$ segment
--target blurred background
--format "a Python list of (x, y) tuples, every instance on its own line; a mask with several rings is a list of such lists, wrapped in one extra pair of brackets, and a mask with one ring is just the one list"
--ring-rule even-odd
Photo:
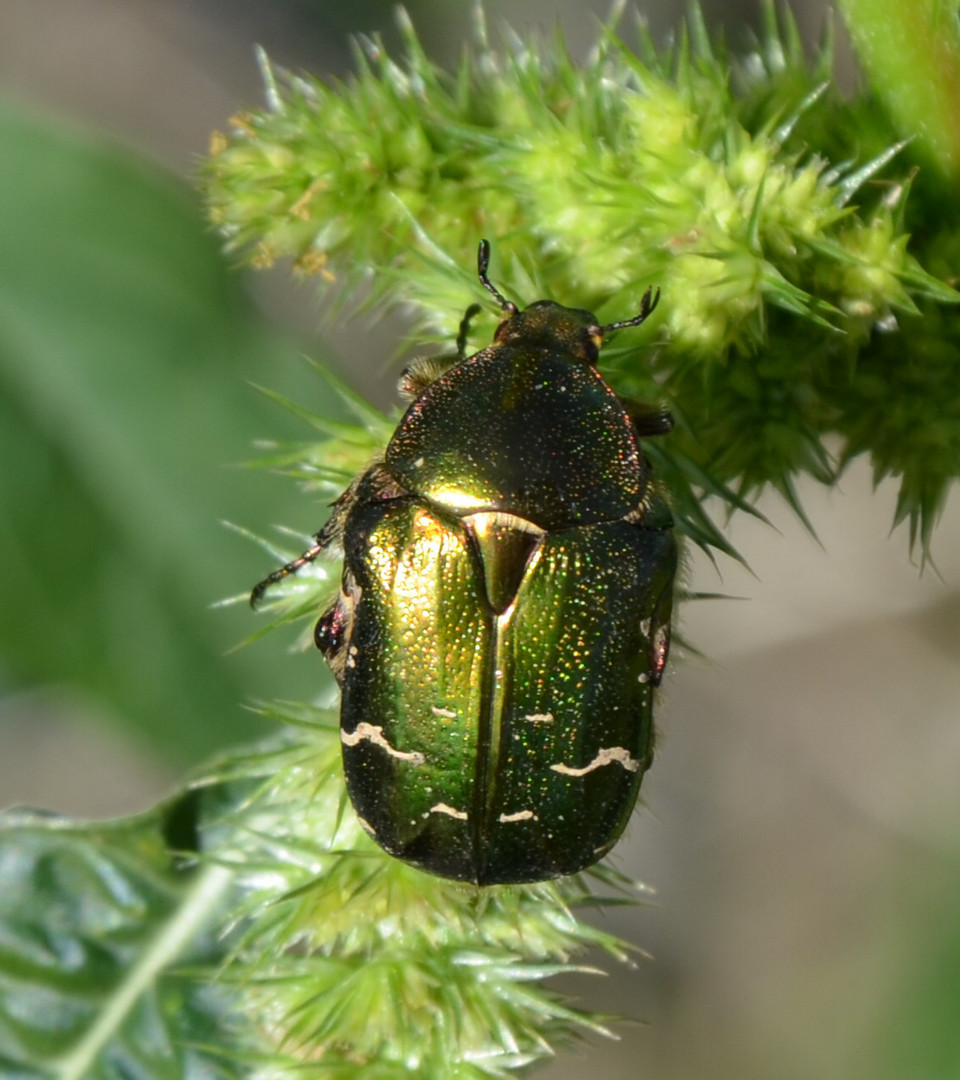
[[(224, 263), (190, 182), (211, 136), (237, 109), (263, 100), (252, 45), (261, 43), (278, 64), (329, 76), (349, 73), (349, 34), (377, 31), (394, 44), (391, 4), (370, 0), (2, 0), (0, 21), (0, 805), (30, 804), (85, 817), (123, 814), (147, 807), (203, 756), (262, 731), (245, 701), (310, 696), (324, 676), (316, 655), (291, 655), (279, 636), (231, 653), (256, 626), (245, 607), (211, 608), (216, 600), (243, 592), (273, 565), (269, 556), (221, 525), (223, 519), (265, 535), (276, 522), (310, 533), (321, 513), (284, 480), (240, 468), (256, 439), (301, 438), (304, 430), (250, 388), (251, 380), (331, 412), (301, 354), (319, 357), (384, 407), (393, 400), (395, 326), (326, 326), (314, 293), (288, 284), (283, 268), (251, 278)], [(543, 1069), (542, 1077), (759, 1078), (933, 1080), (960, 1077), (960, 505), (955, 493), (934, 541), (935, 568), (911, 564), (904, 530), (890, 533), (896, 488), (872, 489), (869, 465), (859, 461), (830, 493), (808, 483), (800, 492), (819, 542), (773, 497), (761, 507), (776, 528), (742, 517), (731, 524), (731, 538), (755, 572), (691, 557), (690, 587), (737, 598), (687, 605), (681, 630), (704, 657), (674, 655), (660, 708), (661, 750), (618, 862), (657, 891), (650, 905), (607, 917), (607, 925), (652, 954), (650, 962), (572, 987), (590, 1006), (633, 1017), (618, 1043), (600, 1043)], [(584, 53), (607, 6), (560, 0), (489, 3), (490, 24), (562, 26), (575, 55)], [(429, 54), (452, 62), (469, 33), (469, 4), (408, 3)], [(713, 1), (703, 8), (735, 46), (759, 17), (756, 4)], [(657, 38), (675, 24), (677, 5), (651, 0), (641, 5)], [(794, 9), (810, 42), (820, 35), (824, 4), (795, 2)], [(850, 85), (849, 51), (841, 44), (841, 80)]]

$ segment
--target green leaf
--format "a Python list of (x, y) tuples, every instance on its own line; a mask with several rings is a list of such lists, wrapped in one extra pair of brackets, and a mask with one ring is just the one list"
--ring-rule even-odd
[(199, 868), (168, 852), (164, 830), (171, 818), (159, 812), (115, 824), (85, 826), (60, 819), (13, 813), (0, 817), (0, 1071), (4, 1076), (53, 1080), (212, 1080), (240, 1075), (203, 1048), (224, 1042), (229, 1016), (229, 997), (223, 989), (206, 985), (225, 948), (210, 931), (220, 917), (233, 874), (220, 867)]

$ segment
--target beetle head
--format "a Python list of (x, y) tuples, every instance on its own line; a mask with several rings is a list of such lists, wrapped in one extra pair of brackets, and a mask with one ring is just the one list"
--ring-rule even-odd
[(515, 311), (500, 323), (494, 337), (495, 343), (501, 345), (512, 344), (538, 350), (546, 350), (592, 364), (596, 363), (603, 340), (603, 330), (592, 313), (585, 310), (567, 308), (548, 300), (539, 300), (521, 311)]
[(549, 349), (592, 364), (596, 362), (606, 334), (627, 327), (639, 325), (650, 315), (659, 302), (660, 290), (649, 286), (642, 299), (640, 313), (633, 318), (601, 326), (593, 313), (585, 310), (568, 308), (549, 300), (537, 301), (522, 311), (511, 301), (507, 300), (489, 280), (488, 271), (490, 252), (489, 242), (485, 239), (480, 241), (478, 252), (478, 275), (481, 283), (500, 304), (506, 316), (498, 326), (494, 339), (496, 344), (520, 344), (539, 349)]

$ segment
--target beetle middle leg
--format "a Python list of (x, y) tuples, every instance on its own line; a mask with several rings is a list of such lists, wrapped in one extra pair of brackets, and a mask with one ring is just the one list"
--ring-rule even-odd
[(256, 608), (269, 588), (289, 576), (294, 574), (304, 566), (316, 560), (322, 553), (341, 539), (346, 519), (357, 498), (357, 491), (361, 482), (369, 474), (363, 473), (354, 480), (332, 505), (331, 516), (321, 530), (314, 535), (314, 544), (295, 559), (269, 574), (252, 589), (249, 600), (251, 607)]
[(381, 461), (377, 460), (365, 471), (357, 476), (333, 504), (330, 518), (320, 531), (314, 535), (314, 544), (295, 559), (274, 571), (255, 586), (250, 595), (250, 605), (256, 608), (267, 590), (274, 584), (297, 572), (304, 566), (314, 561), (327, 549), (341, 542), (348, 518), (358, 502), (388, 500), (407, 493), (388, 472)]
[(673, 430), (674, 420), (670, 411), (664, 407), (632, 400), (624, 400), (624, 404), (638, 437), (643, 438), (668, 434)]

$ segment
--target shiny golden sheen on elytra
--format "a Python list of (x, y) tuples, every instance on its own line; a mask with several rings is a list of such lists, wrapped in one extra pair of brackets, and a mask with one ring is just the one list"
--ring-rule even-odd
[(519, 311), (488, 280), (489, 245), (482, 241), (478, 258), (480, 282), (500, 303), (504, 316), (489, 347), (465, 357), (471, 307), (461, 325), (456, 359), (419, 361), (404, 373), (400, 389), (412, 400), (383, 455), (348, 487), (310, 550), (257, 585), (251, 600), (337, 542), (345, 553), (340, 596), (318, 622), (315, 639), (342, 687), (341, 739), (348, 792), (362, 825), (387, 852), (433, 874), (480, 884), (531, 882), (577, 872), (601, 858), (617, 841), (633, 809), (643, 774), (652, 760), (652, 697), (667, 661), (676, 551), (670, 511), (654, 484), (639, 439), (671, 430), (668, 413), (620, 401), (594, 367), (606, 333), (644, 322), (660, 297), (647, 290), (637, 317), (602, 327), (591, 313), (541, 300)]

